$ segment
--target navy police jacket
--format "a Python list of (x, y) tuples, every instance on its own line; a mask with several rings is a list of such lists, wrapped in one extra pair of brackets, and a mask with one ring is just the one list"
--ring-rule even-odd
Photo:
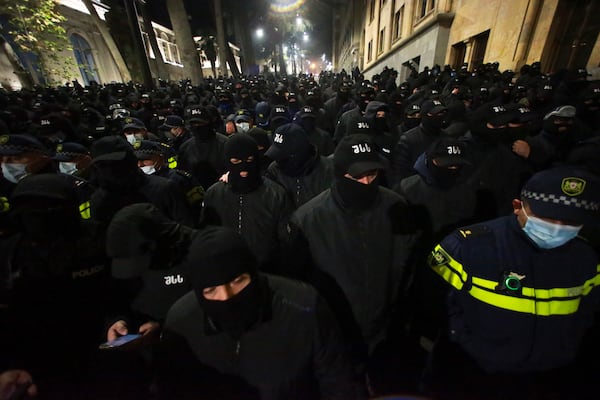
[(448, 298), (449, 332), (451, 340), (456, 342), (488, 372), (520, 372), (541, 371), (568, 365), (576, 356), (582, 337), (593, 322), (593, 315), (597, 307), (599, 290), (594, 288), (600, 283), (599, 260), (592, 248), (578, 238), (554, 249), (541, 249), (534, 244), (523, 231), (514, 216), (508, 216), (457, 230), (445, 238), (433, 251), (429, 260), (430, 267), (453, 287)]

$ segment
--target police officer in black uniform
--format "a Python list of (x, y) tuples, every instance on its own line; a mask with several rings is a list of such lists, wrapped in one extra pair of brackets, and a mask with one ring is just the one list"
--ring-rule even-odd
[(446, 324), (442, 326), (442, 336), (433, 350), (431, 384), (434, 393), (444, 394), (445, 398), (464, 398), (470, 396), (485, 398), (587, 398), (595, 396), (595, 387), (581, 376), (588, 367), (577, 363), (578, 352), (591, 350), (582, 346), (586, 333), (592, 326), (599, 302), (597, 284), (600, 278), (598, 254), (578, 235), (584, 225), (597, 221), (600, 208), (600, 188), (598, 178), (588, 172), (570, 167), (559, 167), (536, 173), (523, 187), (520, 198), (513, 200), (513, 215), (458, 229), (440, 242), (432, 251), (429, 262), (434, 272), (444, 279), (449, 289), (446, 305)]

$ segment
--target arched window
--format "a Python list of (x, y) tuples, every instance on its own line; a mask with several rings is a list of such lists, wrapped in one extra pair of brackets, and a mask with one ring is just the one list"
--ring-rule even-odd
[(97, 72), (97, 68), (93, 57), (92, 50), (88, 42), (81, 36), (77, 34), (73, 34), (69, 37), (73, 47), (74, 55), (80, 71), (84, 84), (85, 85), (89, 85), (90, 81), (96, 81), (100, 84)]

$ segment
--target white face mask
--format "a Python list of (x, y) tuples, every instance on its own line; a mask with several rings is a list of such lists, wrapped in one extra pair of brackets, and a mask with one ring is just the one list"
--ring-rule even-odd
[(2, 173), (5, 179), (12, 183), (16, 183), (28, 175), (27, 168), (27, 164), (17, 163), (2, 163), (1, 170), (2, 168)]
[(147, 175), (151, 175), (155, 173), (156, 171), (154, 164), (149, 166), (143, 166), (139, 168)]
[(77, 172), (77, 163), (73, 162), (59, 162), (59, 171), (62, 173), (71, 175)]
[(135, 134), (127, 134), (129, 135), (125, 135), (127, 140), (132, 146), (137, 142), (141, 142), (143, 139), (143, 135)]
[(251, 125), (247, 122), (239, 122), (241, 123), (236, 123), (237, 129), (238, 127), (238, 132), (247, 132), (249, 129), (249, 125)]

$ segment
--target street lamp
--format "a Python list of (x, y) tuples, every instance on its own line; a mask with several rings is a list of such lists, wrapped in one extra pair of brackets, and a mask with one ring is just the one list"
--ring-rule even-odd
[(256, 36), (260, 39), (262, 39), (264, 36), (264, 30), (262, 28), (258, 28), (256, 31)]
[(305, 43), (309, 41), (309, 36), (305, 31), (303, 35), (303, 40)]

